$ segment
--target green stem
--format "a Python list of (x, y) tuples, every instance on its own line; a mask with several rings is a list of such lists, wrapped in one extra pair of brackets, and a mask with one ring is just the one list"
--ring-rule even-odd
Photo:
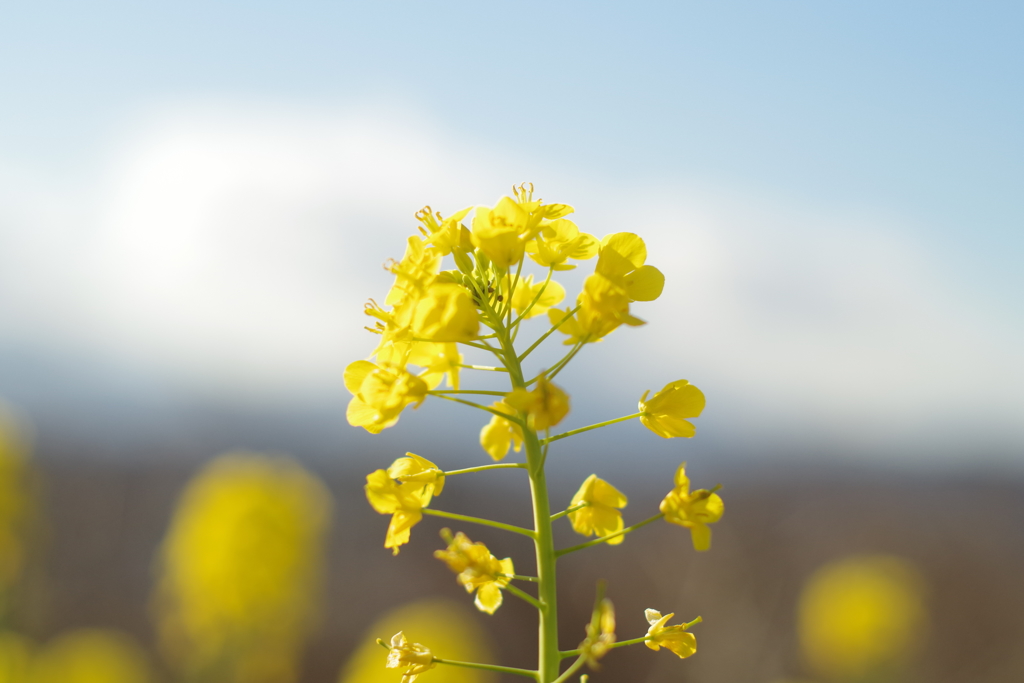
[(512, 584), (508, 584), (503, 588), (506, 590), (532, 605), (539, 610), (543, 610), (543, 607), (539, 601), (532, 596)]
[(542, 375), (547, 377), (549, 380), (558, 374), (561, 370), (579, 351), (584, 343), (580, 342), (573, 346), (569, 353), (549, 368), (527, 382), (527, 386), (534, 384)]
[(537, 577), (528, 576), (524, 575), (512, 574), (503, 574), (501, 575), (512, 579), (530, 582), (537, 583), (538, 581)]
[(433, 657), (435, 663), (467, 668), (480, 669), (523, 676), (532, 678), (536, 680), (538, 677), (536, 671), (524, 669), (494, 665), (450, 660)]
[[(558, 678), (560, 663), (558, 640), (556, 561), (552, 529), (549, 497), (544, 468), (544, 456), (541, 444), (535, 430), (531, 429), (524, 419), (521, 422), (529, 474), (534, 520), (534, 537), (538, 581), (539, 621), (538, 635), (539, 653), (538, 679), (540, 683), (551, 683)], [(517, 356), (507, 329), (499, 337), (513, 389), (526, 387), (520, 360)]]
[(664, 512), (614, 533), (579, 545), (566, 548), (556, 551), (556, 556), (560, 557), (566, 554), (587, 548), (596, 545), (608, 542), (608, 541), (628, 533), (664, 517)]
[(524, 469), (528, 467), (525, 463), (502, 463), (498, 464), (495, 464), (479, 466), (449, 471), (444, 472), (445, 476), (450, 476), (489, 470), (502, 469), (513, 469), (511, 468)]
[(552, 436), (542, 440), (542, 444), (546, 445), (552, 442), (578, 434), (628, 420), (637, 418), (643, 415), (643, 411), (629, 415), (580, 428)]
[(576, 661), (560, 676), (553, 681), (553, 683), (563, 683), (567, 680), (585, 663), (586, 659), (585, 655), (580, 655)]
[(484, 366), (468, 364), (459, 364), (459, 367), (467, 369), (496, 372), (508, 372), (507, 368), (501, 368), (489, 366)]
[(562, 324), (568, 320), (581, 308), (578, 304), (577, 306), (568, 312), (559, 322), (555, 324), (539, 338), (523, 353), (516, 358), (517, 364), (519, 364), (549, 336), (559, 328)]
[(502, 418), (521, 425), (521, 420), (517, 417), (506, 414), (489, 407), (443, 394), (439, 394), (432, 391), (427, 393), (438, 398), (458, 403), (479, 409), (485, 411)]
[(552, 522), (571, 513), (586, 507), (590, 503), (584, 502), (575, 505), (570, 507), (558, 513), (554, 514), (550, 518)]
[(507, 395), (508, 392), (481, 390), (433, 390), (429, 393), (436, 395), (444, 394), (451, 395), (476, 395), (499, 396), (503, 397)]
[(515, 335), (518, 331), (517, 327), (520, 323), (527, 316), (530, 311), (537, 303), (542, 296), (551, 279), (553, 272), (553, 268), (549, 268), (549, 270), (543, 285), (530, 303), (517, 318), (513, 320), (509, 326), (509, 330), (515, 330), (512, 339), (515, 340)]
[(428, 515), (458, 520), (465, 522), (483, 525), (501, 529), (527, 536), (531, 538), (535, 538), (535, 532), (531, 530), (516, 526), (485, 519), (437, 510), (429, 508), (422, 508), (421, 512)]

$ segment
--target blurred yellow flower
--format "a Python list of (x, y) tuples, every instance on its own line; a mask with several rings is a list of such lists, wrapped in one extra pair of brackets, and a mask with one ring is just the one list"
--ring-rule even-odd
[[(476, 617), (461, 605), (443, 600), (429, 599), (402, 606), (385, 614), (369, 627), (358, 648), (341, 672), (338, 683), (397, 683), (401, 677), (398, 672), (384, 667), (388, 654), (374, 640), (382, 635), (402, 631), (410, 641), (429, 641), (432, 650), (437, 656), (452, 660), (484, 662), (493, 661), (490, 647)], [(493, 672), (459, 667), (438, 667), (423, 679), (445, 683), (495, 683), (497, 678)]]
[(503, 602), (501, 589), (508, 585), (514, 572), (513, 561), (509, 558), (498, 560), (483, 543), (473, 543), (463, 532), (458, 532), (454, 537), (450, 537), (450, 531), (446, 530), (449, 544), (447, 549), (435, 551), (434, 556), (443, 561), (457, 574), (457, 581), (471, 593), (476, 590), (475, 604), (478, 609), (492, 615)]
[(640, 418), (641, 422), (652, 431), (663, 438), (684, 437), (692, 437), (695, 433), (695, 427), (686, 418), (699, 417), (705, 406), (705, 397), (699, 389), (685, 380), (678, 380), (668, 384), (648, 400), (647, 398), (649, 391), (645, 391), (638, 404), (639, 411), (643, 413)]
[(482, 251), (492, 263), (500, 268), (506, 269), (520, 261), (523, 256), (527, 234), (527, 225), (530, 217), (528, 211), (519, 203), (508, 197), (502, 197), (493, 208), (481, 206), (477, 207), (472, 224), (471, 238), (473, 245)]
[(564, 391), (552, 383), (542, 374), (538, 379), (533, 390), (518, 388), (509, 393), (503, 401), (519, 411), (527, 414), (531, 428), (538, 431), (542, 431), (558, 424), (569, 413), (569, 397)]
[(349, 423), (354, 426), (361, 426), (369, 432), (375, 434), (395, 424), (404, 408), (412, 404), (421, 404), (425, 399), (430, 388), (423, 379), (412, 374), (404, 368), (382, 367), (364, 360), (351, 363), (344, 372), (344, 384), (353, 396), (348, 406), (346, 416)]
[(313, 621), (323, 560), (322, 538), (329, 522), (330, 496), (319, 480), (290, 458), (233, 452), (216, 459), (204, 467), (183, 492), (159, 557), (159, 578), (155, 602), (161, 646), (169, 662), (182, 670), (186, 677), (215, 675), (225, 683), (288, 683), (296, 679), (302, 645)]
[(653, 301), (661, 295), (664, 285), (664, 276), (656, 267), (644, 265), (647, 254), (646, 246), (640, 237), (632, 233), (622, 233), (610, 234), (602, 239), (595, 273), (606, 278), (621, 288), (631, 301)]
[(656, 609), (646, 609), (645, 616), (650, 625), (645, 643), (648, 648), (656, 651), (663, 647), (669, 650), (682, 659), (693, 655), (697, 649), (696, 640), (693, 634), (688, 632), (685, 624), (668, 626), (667, 622), (675, 615), (671, 613), (663, 616)]
[[(624, 527), (620, 509), (627, 505), (628, 499), (612, 485), (592, 474), (584, 482), (571, 501), (569, 508), (585, 502), (586, 506), (568, 514), (569, 518), (575, 531), (584, 536), (596, 535), (602, 537), (619, 531)], [(624, 534), (607, 541), (611, 545), (621, 544), (625, 538)]]
[(405, 457), (396, 459), (387, 471), (389, 477), (402, 483), (421, 487), (419, 493), (423, 506), (428, 506), (433, 495), (440, 495), (443, 489), (445, 481), (445, 475), (443, 471), (430, 461), (416, 454), (408, 452)]
[(0, 681), (7, 683), (26, 683), (30, 681), (33, 647), (28, 638), (12, 631), (0, 631)]
[(443, 256), (439, 251), (429, 248), (423, 239), (412, 235), (407, 241), (407, 247), (402, 259), (398, 263), (393, 262), (389, 269), (396, 278), (395, 282), (385, 300), (385, 304), (395, 306), (410, 298), (416, 300), (422, 297), (439, 272)]
[(711, 530), (707, 525), (718, 521), (724, 512), (724, 504), (721, 498), (712, 491), (701, 489), (690, 493), (690, 482), (685, 472), (686, 463), (681, 463), (675, 475), (675, 487), (663, 500), (660, 505), (660, 510), (665, 516), (666, 521), (690, 529), (694, 548), (698, 551), (706, 551), (711, 547)]
[(552, 281), (534, 283), (532, 274), (519, 279), (512, 297), (512, 306), (515, 312), (520, 315), (529, 308), (523, 319), (529, 319), (545, 313), (552, 307), (561, 302), (565, 296), (565, 290), (559, 283)]
[(418, 486), (414, 483), (408, 484), (399, 484), (384, 470), (378, 470), (367, 476), (367, 482), (364, 488), (371, 506), (380, 514), (391, 514), (392, 518), (387, 531), (384, 547), (393, 549), (393, 555), (399, 554), (399, 547), (409, 541), (411, 528), (423, 518), (421, 510), (425, 505), (423, 492), (426, 487)]
[(424, 372), (418, 376), (427, 384), (429, 389), (435, 389), (445, 377), (448, 385), (454, 389), (458, 390), (460, 385), (460, 372), (463, 356), (459, 353), (457, 344), (453, 342), (444, 343), (422, 342), (413, 342), (407, 356), (407, 363), (425, 368)]
[(469, 231), (460, 223), (472, 209), (470, 206), (446, 218), (442, 218), (440, 213), (433, 212), (430, 206), (426, 206), (416, 214), (417, 219), (423, 224), (424, 228), (419, 229), (428, 243), (441, 255), (447, 255), (457, 248), (467, 251), (472, 251), (472, 246)]
[(28, 526), (31, 515), (32, 502), (31, 475), (28, 463), (28, 450), (12, 416), (0, 402), (0, 623), (3, 619), (4, 593), (11, 589), (22, 575), (28, 549)]
[(820, 568), (808, 581), (800, 598), (798, 614), (799, 637), (805, 659), (815, 673), (830, 680), (845, 681), (864, 680), (868, 676), (898, 677), (901, 669), (916, 652), (923, 640), (927, 626), (927, 612), (924, 601), (924, 583), (918, 571), (906, 560), (889, 556), (858, 556), (837, 561)]
[[(517, 453), (521, 450), (523, 439), (522, 428), (516, 423), (494, 414), (487, 425), (482, 428), (480, 434), (480, 443), (483, 449), (496, 461), (502, 460), (508, 452), (511, 445)], [(501, 400), (490, 405), (492, 409), (510, 416), (516, 416), (516, 409)]]
[(587, 637), (580, 645), (581, 655), (585, 656), (587, 665), (593, 669), (598, 668), (598, 663), (616, 641), (615, 629), (616, 625), (615, 614), (613, 605), (609, 599), (605, 598), (600, 601), (587, 628)]
[[(37, 654), (32, 663), (32, 675), (30, 679), (31, 683), (147, 683), (152, 680), (149, 663), (142, 649), (128, 636), (112, 631), (90, 629), (71, 632), (60, 637)], [(1, 679), (15, 683), (22, 683), (17, 679)]]

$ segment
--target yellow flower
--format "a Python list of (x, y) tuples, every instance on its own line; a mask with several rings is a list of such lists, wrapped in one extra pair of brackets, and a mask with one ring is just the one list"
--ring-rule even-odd
[[(480, 443), (483, 449), (497, 462), (505, 458), (511, 445), (516, 452), (520, 452), (523, 442), (523, 434), (520, 425), (494, 414), (488, 424), (481, 429), (480, 438)], [(499, 401), (492, 404), (490, 408), (510, 416), (516, 416), (516, 409), (504, 402)]]
[(678, 380), (668, 384), (648, 400), (647, 398), (649, 391), (645, 391), (638, 404), (639, 410), (642, 414), (640, 420), (647, 428), (663, 438), (682, 437), (692, 437), (695, 433), (695, 427), (686, 418), (699, 417), (705, 406), (705, 397), (699, 389), (685, 380)]
[(594, 236), (580, 232), (574, 223), (566, 219), (542, 222), (540, 231), (534, 240), (527, 242), (525, 249), (532, 260), (544, 267), (551, 267), (557, 270), (570, 270), (576, 266), (564, 263), (569, 258), (576, 260), (587, 260), (598, 254), (600, 243)]
[(538, 431), (542, 431), (558, 424), (569, 413), (569, 397), (565, 392), (548, 380), (545, 375), (541, 375), (537, 381), (536, 386), (532, 391), (524, 388), (518, 388), (509, 393), (505, 398), (505, 402), (517, 410), (527, 414), (531, 428)]
[(683, 659), (693, 655), (696, 651), (696, 640), (693, 634), (688, 632), (685, 624), (667, 626), (667, 622), (673, 617), (675, 613), (670, 613), (664, 616), (655, 609), (647, 609), (644, 614), (650, 625), (645, 643), (647, 647), (655, 651), (664, 647)]
[[(584, 536), (596, 535), (602, 537), (618, 532), (624, 527), (620, 509), (627, 505), (628, 499), (612, 485), (592, 474), (584, 482), (571, 501), (569, 507), (573, 507), (581, 503), (588, 503), (585, 507), (570, 513), (569, 518), (575, 531)], [(609, 545), (616, 545), (623, 542), (625, 535), (621, 535), (608, 541)]]
[(431, 207), (427, 206), (415, 214), (416, 218), (425, 226), (419, 230), (436, 251), (442, 255), (447, 255), (455, 249), (472, 250), (472, 245), (469, 231), (460, 222), (472, 210), (472, 206), (455, 213), (446, 219), (442, 218), (440, 213), (433, 212)]
[(317, 605), (317, 589), (323, 565), (323, 539), (329, 520), (330, 496), (318, 479), (289, 458), (236, 453), (219, 457), (206, 466), (184, 490), (160, 553), (158, 590), (154, 604), (157, 609), (160, 640), (168, 661), (182, 668), (180, 680), (214, 679), (228, 683), (245, 681), (282, 682), (296, 680), (304, 640), (310, 632)]
[(420, 674), (436, 666), (431, 651), (421, 644), (409, 642), (401, 630), (391, 638), (390, 651), (387, 659), (386, 668), (398, 668), (404, 666), (408, 667), (403, 673), (401, 683), (413, 683)]
[(470, 593), (476, 590), (475, 604), (478, 609), (492, 615), (503, 602), (502, 589), (508, 585), (514, 572), (513, 562), (510, 557), (499, 561), (483, 543), (474, 543), (460, 531), (452, 538), (449, 530), (445, 529), (441, 535), (449, 540), (448, 549), (435, 551), (434, 556), (443, 561), (457, 574), (457, 581)]
[(591, 621), (587, 627), (587, 637), (579, 646), (582, 655), (586, 656), (586, 662), (590, 668), (597, 669), (599, 661), (607, 652), (616, 641), (615, 628), (616, 624), (614, 608), (610, 600), (606, 598), (601, 600), (595, 608)]
[(427, 288), (422, 299), (418, 301), (412, 321), (412, 332), (415, 337), (437, 342), (467, 342), (475, 338), (479, 331), (479, 314), (470, 294), (462, 285), (446, 282), (437, 282)]
[[(7, 590), (13, 588), (23, 573), (28, 547), (28, 528), (33, 506), (32, 501), (31, 470), (28, 463), (28, 451), (14, 420), (0, 402), (0, 602)], [(0, 619), (4, 616), (0, 607)]]
[(384, 470), (378, 470), (367, 476), (367, 482), (364, 488), (371, 506), (380, 514), (391, 514), (392, 518), (387, 531), (384, 547), (393, 549), (393, 555), (399, 554), (399, 546), (409, 542), (411, 528), (423, 518), (421, 510), (429, 501), (429, 496), (424, 497), (424, 486), (417, 486), (415, 482), (403, 484), (397, 482)]
[(422, 296), (428, 286), (433, 283), (440, 270), (443, 255), (436, 250), (429, 248), (423, 239), (412, 235), (407, 241), (407, 247), (402, 259), (396, 263), (392, 261), (388, 269), (395, 275), (396, 279), (385, 300), (385, 304), (394, 306), (409, 298), (417, 299)]
[(522, 259), (525, 247), (525, 235), (530, 215), (519, 203), (508, 197), (502, 197), (494, 208), (477, 207), (472, 224), (471, 240), (474, 246), (481, 250), (497, 267), (505, 269), (517, 263)]
[[(512, 306), (516, 313), (520, 315), (528, 308), (530, 309), (523, 319), (529, 319), (546, 312), (553, 306), (561, 302), (565, 296), (565, 290), (559, 283), (552, 281), (534, 283), (532, 274), (518, 280), (512, 298)], [(511, 288), (508, 284), (511, 278), (506, 278), (506, 289)]]
[(622, 232), (606, 236), (602, 241), (595, 273), (601, 275), (620, 287), (631, 301), (651, 301), (657, 299), (663, 291), (664, 283), (664, 276), (657, 268), (644, 264), (647, 254), (646, 246), (641, 238), (635, 234)]
[(453, 342), (440, 343), (430, 342), (413, 342), (406, 357), (409, 364), (425, 367), (425, 371), (418, 376), (425, 381), (430, 389), (435, 389), (445, 377), (448, 385), (454, 389), (458, 390), (460, 373), (463, 356), (459, 353), (457, 344)]
[[(622, 288), (603, 276), (593, 273), (585, 280), (583, 289), (577, 298), (579, 309), (572, 318), (562, 323), (558, 329), (569, 337), (564, 343), (568, 345), (580, 342), (596, 343), (623, 324), (637, 327), (646, 323), (642, 320), (630, 314), (629, 305), (631, 301)], [(548, 313), (552, 325), (557, 324), (570, 310), (551, 309)]]
[(375, 434), (395, 424), (405, 406), (422, 403), (430, 389), (426, 382), (403, 368), (381, 367), (369, 361), (356, 361), (347, 367), (344, 374), (345, 387), (354, 395), (348, 406), (346, 418), (351, 425), (364, 427), (368, 432)]
[(666, 521), (690, 529), (694, 548), (698, 551), (705, 551), (710, 548), (711, 538), (711, 529), (706, 525), (719, 521), (724, 511), (724, 504), (721, 498), (713, 491), (702, 489), (689, 493), (690, 482), (685, 472), (686, 463), (682, 463), (675, 474), (675, 487), (664, 499), (660, 505), (660, 511), (665, 514)]
[(407, 452), (405, 457), (396, 459), (387, 471), (389, 477), (403, 484), (421, 486), (419, 493), (423, 507), (428, 506), (432, 497), (441, 493), (445, 482), (445, 473), (429, 460), (411, 452)]
[[(63, 634), (39, 653), (31, 664), (32, 675), (24, 679), (0, 679), (12, 683), (98, 683), (149, 683), (155, 679), (145, 653), (133, 639), (124, 634), (115, 631), (96, 629), (80, 629)], [(4, 673), (0, 663), (0, 677)]]

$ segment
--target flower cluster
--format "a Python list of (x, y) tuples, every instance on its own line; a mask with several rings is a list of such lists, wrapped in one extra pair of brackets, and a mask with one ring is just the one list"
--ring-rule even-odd
[[(623, 543), (628, 534), (659, 519), (690, 529), (695, 550), (710, 548), (710, 525), (719, 520), (725, 508), (715, 489), (691, 491), (684, 464), (680, 466), (657, 514), (627, 526), (622, 515), (628, 498), (612, 484), (592, 473), (561, 512), (551, 513), (545, 470), (550, 445), (561, 439), (635, 418), (660, 438), (694, 437), (693, 420), (705, 407), (704, 394), (687, 380), (674, 380), (655, 393), (643, 392), (636, 413), (554, 434), (570, 415), (571, 396), (554, 380), (583, 347), (600, 341), (621, 327), (645, 325), (631, 305), (655, 300), (664, 292), (665, 274), (647, 262), (648, 247), (639, 235), (622, 231), (599, 238), (584, 232), (568, 217), (575, 212), (571, 206), (534, 199), (532, 186), (523, 184), (492, 206), (467, 207), (446, 217), (427, 206), (417, 214), (418, 232), (407, 239), (402, 259), (385, 264), (395, 280), (382, 305), (371, 299), (365, 310), (379, 339), (369, 357), (349, 364), (343, 378), (352, 396), (347, 412), (348, 422), (375, 434), (396, 424), (405, 408), (436, 400), (451, 401), (488, 414), (478, 440), (491, 463), (448, 472), (424, 457), (410, 453), (367, 476), (365, 492), (376, 512), (391, 516), (383, 545), (395, 553), (410, 540), (410, 531), (426, 514), (529, 536), (535, 544), (537, 576), (515, 575), (512, 558), (498, 559), (487, 546), (460, 532), (441, 531), (448, 547), (435, 551), (484, 613), (494, 614), (508, 592), (538, 608), (541, 619), (539, 661), (536, 671), (445, 660), (398, 632), (390, 641), (387, 667), (406, 667), (402, 680), (407, 683), (440, 663), (527, 675), (543, 683), (563, 681), (585, 663), (594, 669), (610, 649), (642, 642), (654, 650), (664, 647), (684, 659), (697, 650), (689, 624), (667, 625), (672, 616), (647, 609), (648, 632), (644, 637), (616, 641), (614, 608), (601, 590), (584, 640), (574, 652), (578, 659), (565, 672), (559, 667), (566, 653), (558, 650), (556, 609), (556, 563), (560, 556), (596, 545)], [(496, 469), (521, 470), (530, 478), (534, 525), (533, 529), (429, 507), (451, 476)], [(529, 354), (557, 331), (571, 350), (557, 363), (526, 372)], [(597, 258), (574, 301), (565, 304), (566, 290), (552, 276)], [(551, 525), (563, 516), (587, 542), (556, 550)], [(525, 322), (545, 318), (550, 327), (522, 351), (515, 345)], [(504, 379), (505, 387), (474, 386), (466, 370)], [(493, 358), (494, 365), (468, 364), (463, 353)], [(529, 261), (543, 269), (538, 273), (524, 272)], [(505, 462), (511, 452), (523, 455), (520, 462)], [(516, 586), (517, 581), (533, 586), (535, 594)]]

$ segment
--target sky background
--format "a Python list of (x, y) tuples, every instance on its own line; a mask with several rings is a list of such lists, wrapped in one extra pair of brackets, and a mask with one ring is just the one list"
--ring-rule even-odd
[[(304, 412), (355, 451), (370, 437), (336, 426), (348, 397), (339, 379), (344, 366), (373, 349), (361, 303), (389, 287), (383, 260), (400, 256), (416, 210), (427, 203), (446, 214), (472, 204), (491, 204), (515, 182), (533, 181), (543, 199), (573, 204), (581, 229), (598, 235), (625, 230), (640, 233), (669, 281), (661, 300), (635, 308), (648, 326), (620, 331), (590, 349), (561, 376), (574, 395), (575, 426), (632, 412), (639, 394), (684, 376), (702, 388), (709, 398), (694, 445), (738, 458), (815, 457), (886, 465), (1024, 468), (1024, 268), (1024, 89), (1024, 11), (1018, 3), (913, 2), (519, 3), (36, 3), (4, 3), (0, 30), (0, 392), (32, 416), (40, 429), (64, 427), (98, 436), (120, 428), (153, 439), (185, 424), (182, 406), (214, 406), (271, 415)], [(453, 413), (429, 404), (377, 439), (397, 448)], [(638, 436), (625, 426), (612, 443)]]

